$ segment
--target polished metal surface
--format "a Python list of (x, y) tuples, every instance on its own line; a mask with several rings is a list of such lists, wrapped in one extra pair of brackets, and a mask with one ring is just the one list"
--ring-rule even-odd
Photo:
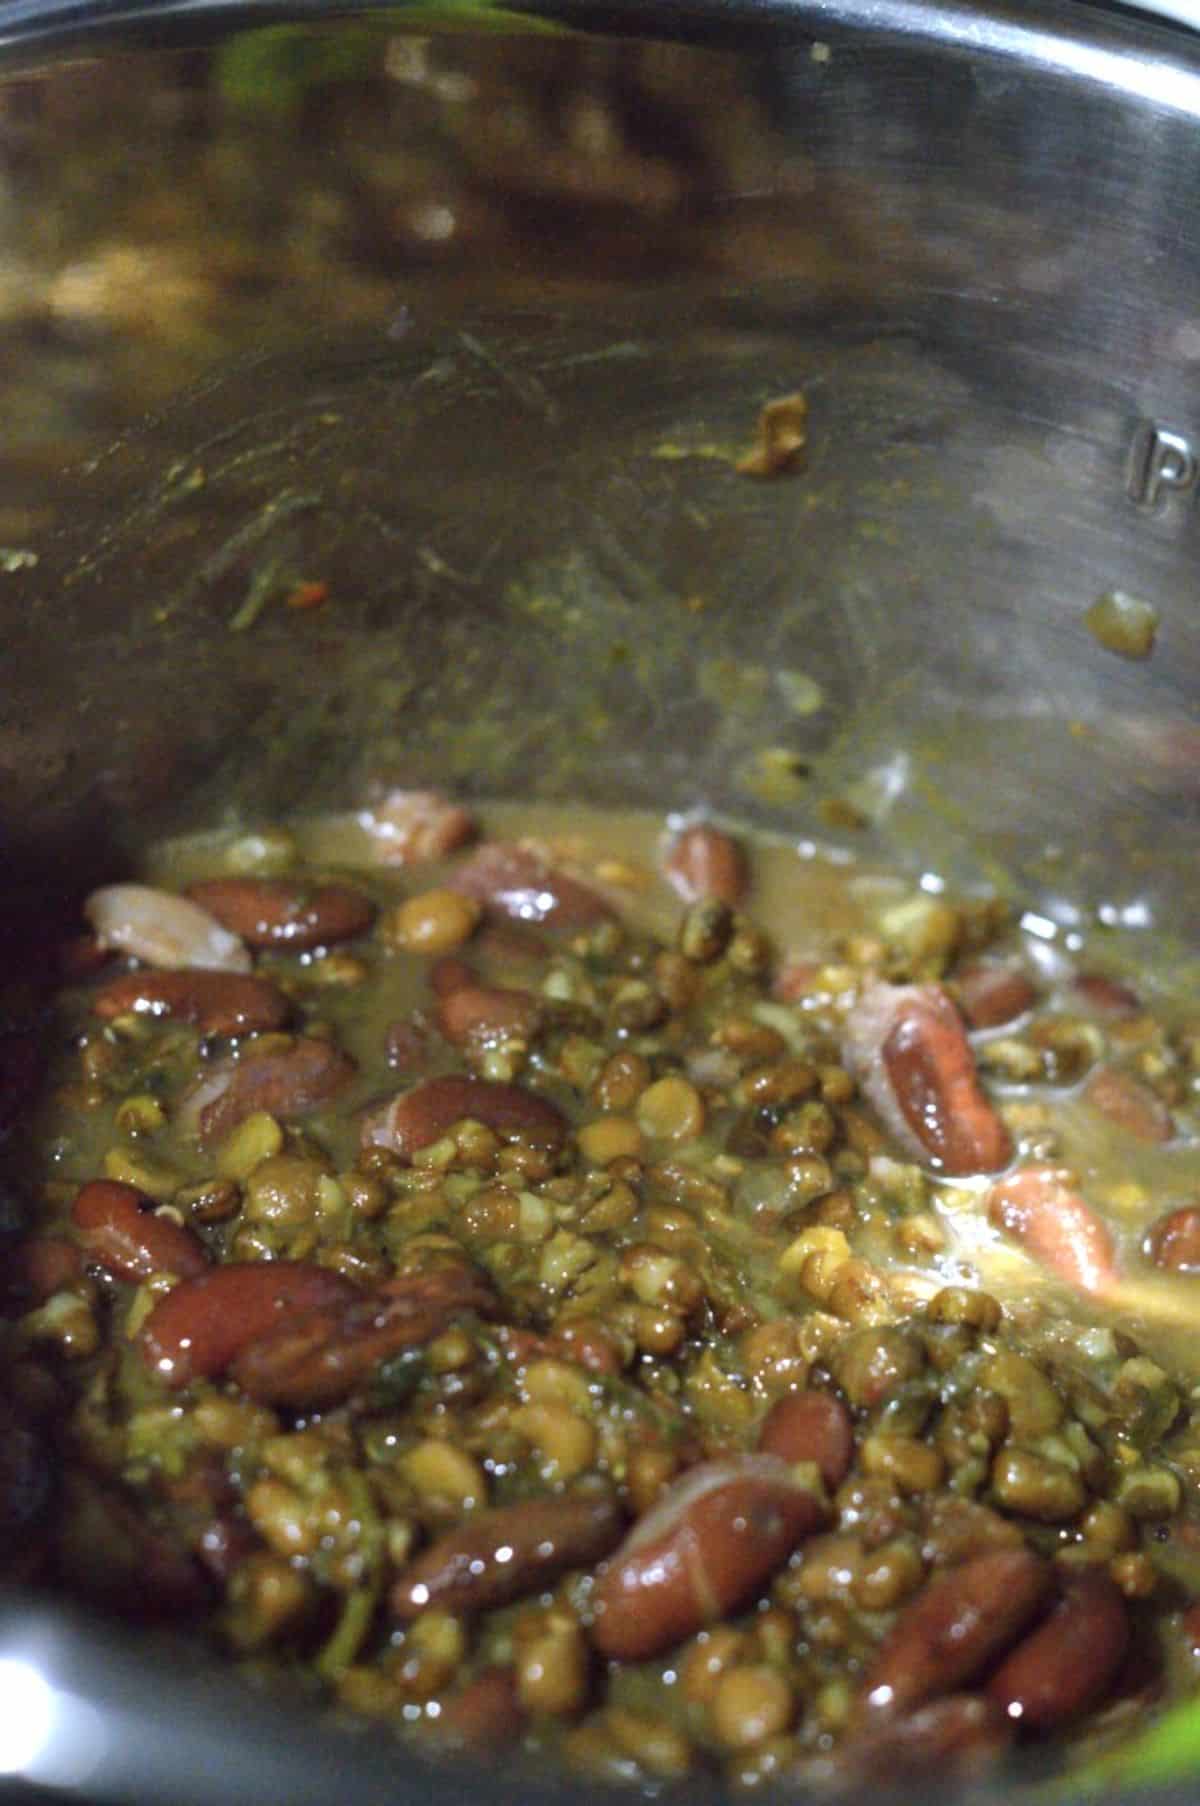
[[(745, 261), (607, 289), (601, 299), (495, 314), (484, 261), (468, 308), (445, 318), (398, 287), (387, 316), (344, 332), (311, 296), (313, 341), (215, 375), (69, 478), (70, 508), (34, 548), (38, 563), (0, 575), (7, 694), (1, 719), (5, 861), (30, 897), (119, 870), (141, 837), (188, 819), (248, 819), (352, 800), (382, 776), (495, 792), (729, 811), (800, 840), (830, 838), (828, 799), (850, 803), (864, 825), (843, 840), (1009, 893), (1056, 934), (1099, 923), (1119, 935), (1158, 931), (1200, 949), (1195, 877), (1200, 791), (1200, 214), (1200, 44), (1165, 27), (1081, 5), (925, 6), (901, 0), (718, 1), (649, 14), (637, 5), (552, 9), (574, 23), (741, 46), (740, 76), (765, 147), (753, 179), (719, 197), (747, 233)], [(759, 484), (732, 469), (762, 402), (800, 388), (808, 396), (812, 434), (804, 471)], [(333, 572), (338, 606), (311, 627), (272, 613), (231, 637), (248, 580), (269, 557)], [(66, 43), (84, 15), (135, 26), (147, 8), (58, 8), (0, 4), (0, 38), (10, 58)], [(1086, 610), (1112, 589), (1149, 602), (1160, 620), (1152, 656), (1127, 661), (1091, 637)], [(78, 1788), (114, 1800), (143, 1784), (100, 1763)], [(457, 1783), (399, 1776), (396, 1797), (452, 1797)], [(162, 1670), (153, 1682), (161, 1716), (194, 1709)], [(158, 3), (155, 31), (217, 11)], [(198, 1771), (187, 1799), (229, 1798)]]

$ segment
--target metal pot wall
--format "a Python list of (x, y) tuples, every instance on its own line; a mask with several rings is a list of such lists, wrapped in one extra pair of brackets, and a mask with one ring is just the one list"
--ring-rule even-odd
[[(1050, 923), (1177, 937), (1184, 963), (1200, 950), (1193, 872), (1200, 779), (1200, 618), (1195, 605), (1200, 439), (1200, 237), (1190, 202), (1200, 180), (1200, 47), (1182, 32), (1082, 5), (982, 6), (848, 0), (712, 4), (655, 14), (635, 5), (553, 8), (559, 21), (600, 35), (523, 37), (508, 95), (625, 94), (627, 135), (586, 154), (564, 126), (555, 188), (546, 145), (512, 143), (505, 182), (446, 100), (489, 65), (389, 52), (412, 93), (370, 118), (412, 218), (425, 206), (427, 256), (368, 204), (346, 108), (375, 105), (359, 65), (236, 134), (238, 232), (271, 236), (278, 211), (310, 191), (334, 209), (329, 245), (358, 271), (357, 303), (280, 240), (279, 267), (214, 296), (242, 309), (239, 356), (217, 329), (158, 361), (155, 319), (129, 332), (155, 411), (135, 426), (107, 389), (71, 390), (54, 430), (90, 453), (59, 473), (32, 418), (11, 471), (18, 542), (0, 560), (2, 851), (15, 923), (122, 869), (141, 840), (182, 823), (261, 818), (349, 801), (381, 776), (449, 783), (461, 791), (726, 810), (792, 836), (844, 843), (1010, 890)], [(57, 1686), (61, 1734), (17, 1770), (102, 1800), (461, 1798), (459, 1777), (426, 1775), (372, 1736), (344, 1743), (233, 1693), (224, 1679), (24, 1600), (0, 1613), (0, 1658)], [(14, 96), (62, 92), (63, 56), (86, 56), (132, 97), (154, 45), (184, 45), (203, 69), (235, 24), (281, 22), (327, 9), (171, 6), (0, 6), (14, 230), (31, 235), (37, 195)], [(798, 389), (808, 396), (812, 434), (803, 472), (758, 485), (731, 468), (763, 402)], [(42, 323), (77, 375), (113, 354), (61, 301), (69, 245), (28, 237), (59, 283)], [(1088, 609), (1110, 591), (1148, 604), (1158, 628), (1150, 657), (1121, 658), (1089, 631)], [(270, 604), (263, 571), (320, 566), (336, 603), (303, 621)], [(181, 153), (133, 101), (121, 127), (132, 163)], [(437, 212), (473, 225), (442, 257)], [(393, 39), (399, 14), (323, 33), (379, 31)], [(25, 318), (8, 335), (15, 353), (41, 342)], [(624, 181), (604, 187), (596, 166), (620, 152)], [(149, 1701), (157, 1736), (134, 1735)], [(68, 110), (59, 131), (96, 130)]]

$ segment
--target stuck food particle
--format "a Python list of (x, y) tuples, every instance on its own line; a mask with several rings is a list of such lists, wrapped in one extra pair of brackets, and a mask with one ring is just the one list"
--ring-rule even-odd
[(808, 403), (803, 393), (796, 392), (767, 403), (760, 412), (755, 446), (735, 465), (739, 474), (760, 477), (776, 476), (795, 467), (807, 445)]
[(1127, 659), (1144, 660), (1153, 652), (1159, 621), (1159, 613), (1156, 607), (1123, 591), (1114, 589), (1101, 596), (1085, 613), (1084, 621), (1095, 640), (1107, 650)]
[(307, 612), (322, 606), (329, 600), (330, 590), (328, 583), (320, 580), (310, 580), (296, 584), (288, 593), (285, 599), (287, 607), (298, 612)]

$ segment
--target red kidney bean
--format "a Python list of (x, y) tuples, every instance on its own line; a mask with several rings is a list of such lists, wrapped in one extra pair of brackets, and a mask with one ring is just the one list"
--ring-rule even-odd
[(863, 1719), (904, 1715), (932, 1699), (956, 1692), (1013, 1643), (1038, 1613), (1052, 1584), (1049, 1565), (1024, 1548), (986, 1553), (934, 1578), (903, 1610), (877, 1652), (867, 1674), (860, 1700)]
[(1071, 981), (1070, 989), (1080, 1004), (1098, 1015), (1114, 1019), (1130, 1018), (1140, 1014), (1142, 1009), (1141, 1000), (1129, 986), (1107, 975), (1096, 973), (1081, 973)]
[(528, 1041), (535, 1035), (542, 1017), (542, 1005), (532, 993), (523, 990), (473, 984), (459, 987), (440, 997), (437, 1012), (439, 1026), (444, 1037), (455, 1045), (486, 1045), (497, 1040), (515, 1037)]
[(506, 980), (518, 973), (532, 980), (541, 978), (543, 964), (551, 950), (551, 942), (532, 925), (506, 917), (500, 916), (489, 919), (475, 935), (472, 945), (478, 958), (497, 974), (502, 974)]
[(848, 1057), (864, 1092), (896, 1135), (918, 1158), (927, 1159), (949, 1175), (993, 1171), (1006, 1165), (1011, 1155), (1010, 1135), (981, 1087), (962, 1018), (944, 990), (935, 985), (896, 987), (876, 980), (864, 989), (846, 1020)]
[(384, 864), (406, 865), (445, 858), (472, 838), (476, 830), (475, 821), (468, 811), (437, 791), (396, 789), (390, 792), (358, 819), (371, 838), (376, 857)]
[(514, 1743), (525, 1729), (526, 1716), (519, 1699), (515, 1668), (505, 1665), (493, 1665), (480, 1671), (455, 1694), (441, 1699), (437, 1718), (424, 1721), (423, 1727), (431, 1740), (445, 1751), (460, 1750), (482, 1756)]
[(209, 1263), (207, 1252), (195, 1234), (165, 1216), (156, 1215), (153, 1201), (129, 1184), (107, 1180), (93, 1180), (82, 1187), (74, 1201), (71, 1215), (89, 1257), (116, 1277), (135, 1283), (161, 1271), (185, 1279), (206, 1273)]
[(434, 962), (430, 970), (430, 985), (438, 999), (447, 999), (460, 989), (469, 988), (477, 984), (476, 974), (466, 962), (454, 955), (445, 955)]
[(229, 933), (210, 913), (183, 896), (137, 884), (121, 884), (104, 887), (88, 895), (83, 908), (102, 946), (131, 954), (148, 965), (160, 969), (203, 969), (245, 974), (251, 972), (251, 956), (239, 938)]
[(758, 1445), (760, 1452), (775, 1455), (789, 1463), (814, 1462), (818, 1467), (825, 1484), (831, 1491), (837, 1488), (848, 1473), (853, 1457), (853, 1425), (846, 1407), (833, 1394), (813, 1390), (788, 1394), (777, 1400), (769, 1411), (760, 1430)]
[(108, 981), (91, 996), (92, 1010), (105, 1021), (134, 1012), (168, 1017), (196, 1027), (204, 1035), (237, 1035), (279, 1029), (287, 1019), (290, 1006), (285, 996), (273, 983), (255, 976), (192, 969), (169, 971), (145, 971), (123, 974)]
[(490, 1316), (498, 1306), (494, 1291), (480, 1273), (465, 1266), (458, 1265), (425, 1273), (400, 1276), (386, 1283), (377, 1295), (337, 1302), (289, 1317), (243, 1347), (232, 1363), (231, 1374), (239, 1387), (258, 1402), (300, 1409), (324, 1407), (339, 1402), (374, 1376), (381, 1365), (406, 1349), (418, 1347), (433, 1339), (456, 1317), (468, 1311)]
[(664, 872), (674, 889), (688, 903), (712, 898), (736, 908), (743, 900), (749, 887), (749, 874), (742, 850), (730, 836), (708, 823), (696, 823), (682, 830), (671, 842), (664, 861)]
[(1148, 1230), (1144, 1244), (1144, 1252), (1155, 1265), (1167, 1271), (1189, 1273), (1200, 1272), (1200, 1206), (1184, 1206), (1159, 1218)]
[(613, 912), (603, 898), (578, 881), (555, 869), (538, 853), (515, 844), (486, 843), (449, 877), (448, 887), (476, 899), (502, 916), (568, 933), (580, 932), (610, 918)]
[(849, 1779), (886, 1785), (917, 1780), (959, 1781), (987, 1770), (1002, 1755), (1012, 1738), (999, 1707), (992, 1700), (971, 1694), (955, 1694), (933, 1702), (904, 1717), (877, 1726), (844, 1746), (843, 1765)]
[(595, 1616), (592, 1638), (605, 1657), (638, 1660), (658, 1654), (746, 1603), (803, 1538), (828, 1521), (825, 1503), (774, 1455), (728, 1456), (690, 1469), (638, 1522), (597, 1581), (593, 1597)]
[(1016, 967), (982, 963), (960, 972), (956, 982), (960, 1008), (971, 1028), (978, 1030), (994, 1028), (1012, 1022), (1030, 1010), (1036, 1000), (1036, 991), (1028, 975)]
[(986, 1197), (989, 1222), (1013, 1238), (1036, 1260), (1075, 1288), (1093, 1294), (1102, 1294), (1116, 1282), (1115, 1251), (1111, 1233), (1085, 1200), (1069, 1185), (1069, 1174), (1046, 1165), (1021, 1169), (992, 1186)]
[(487, 1610), (540, 1591), (568, 1569), (586, 1567), (608, 1555), (620, 1540), (625, 1520), (616, 1499), (609, 1493), (578, 1493), (556, 1497), (532, 1498), (510, 1506), (477, 1512), (439, 1538), (403, 1571), (391, 1590), (390, 1603), (393, 1615), (407, 1621), (432, 1608), (454, 1613)]
[(1098, 1704), (1110, 1690), (1126, 1653), (1131, 1628), (1122, 1594), (1104, 1570), (1086, 1570), (1069, 1583), (1048, 1617), (1016, 1646), (989, 1680), (986, 1691), (1010, 1720), (1024, 1730), (1042, 1732), (1058, 1728)]
[(313, 887), (293, 880), (227, 877), (202, 881), (189, 886), (186, 894), (250, 947), (302, 951), (355, 938), (369, 929), (376, 909), (364, 892), (336, 883)]
[(1175, 1126), (1169, 1109), (1150, 1088), (1132, 1075), (1117, 1068), (1101, 1066), (1092, 1073), (1084, 1087), (1083, 1094), (1090, 1106), (1124, 1132), (1143, 1142), (1156, 1143), (1171, 1139), (1175, 1132)]
[(235, 1262), (184, 1280), (154, 1305), (139, 1334), (138, 1342), (144, 1360), (166, 1385), (178, 1389), (197, 1377), (210, 1378), (222, 1374), (243, 1350), (295, 1313), (348, 1305), (362, 1296), (347, 1279), (327, 1269), (300, 1262)]
[(252, 1042), (237, 1059), (223, 1060), (198, 1081), (180, 1105), (179, 1127), (197, 1134), (203, 1147), (219, 1142), (247, 1116), (259, 1110), (283, 1118), (305, 1115), (331, 1101), (355, 1075), (355, 1062), (329, 1041), (315, 1037), (296, 1037), (282, 1045), (272, 1044), (260, 1049)]
[(83, 1274), (83, 1256), (77, 1244), (64, 1236), (28, 1236), (9, 1251), (5, 1262), (3, 1285), (5, 1300), (20, 1310), (26, 1310), (44, 1302), (55, 1293), (70, 1287)]
[(564, 1117), (552, 1103), (521, 1087), (462, 1075), (442, 1075), (397, 1096), (387, 1106), (362, 1120), (363, 1146), (382, 1146), (409, 1160), (416, 1151), (440, 1139), (454, 1123), (468, 1118), (480, 1121), (503, 1138), (522, 1138), (552, 1149), (560, 1146), (568, 1130)]

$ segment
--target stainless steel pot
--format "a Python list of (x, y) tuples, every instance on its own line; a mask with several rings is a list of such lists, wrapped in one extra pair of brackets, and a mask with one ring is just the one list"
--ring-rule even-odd
[[(532, 180), (505, 229), (441, 287), (402, 259), (351, 329), (331, 295), (284, 281), (245, 355), (53, 483), (54, 517), (0, 564), (5, 680), (0, 736), (5, 873), (27, 916), (121, 868), (140, 839), (186, 820), (257, 819), (348, 800), (380, 776), (447, 782), (462, 790), (681, 807), (703, 802), (801, 839), (837, 840), (1012, 892), (1050, 934), (1101, 924), (1114, 935), (1175, 937), (1183, 984), (1196, 982), (1195, 834), (1200, 786), (1200, 619), (1194, 595), (1200, 455), (1200, 46), (1183, 32), (1090, 5), (917, 5), (904, 0), (699, 0), (672, 11), (559, 3), (539, 16), (602, 34), (594, 54), (559, 36), (529, 37), (521, 55), (551, 93), (571, 55), (612, 75), (612, 33), (672, 41), (729, 115), (755, 124), (708, 187), (551, 205)], [(463, 1798), (462, 1778), (428, 1774), (372, 1734), (339, 1742), (199, 1667), (22, 1599), (0, 1613), (0, 1682), (49, 1685), (64, 1727), (18, 1770), (103, 1800)], [(107, 57), (172, 37), (203, 47), (235, 26), (330, 12), (317, 6), (33, 5), (0, 3), (0, 45), (16, 81), (68, 54)], [(763, 401), (800, 388), (809, 399), (812, 436), (803, 473), (756, 484), (730, 467)], [(1158, 625), (1150, 657), (1118, 657), (1088, 629), (1090, 607), (1111, 591), (1146, 603)], [(253, 600), (271, 564), (329, 575), (336, 604), (305, 622)], [(604, 281), (566, 283), (561, 244), (574, 236), (581, 258), (601, 244)], [(295, 118), (253, 128), (266, 192), (275, 132), (296, 134)]]

